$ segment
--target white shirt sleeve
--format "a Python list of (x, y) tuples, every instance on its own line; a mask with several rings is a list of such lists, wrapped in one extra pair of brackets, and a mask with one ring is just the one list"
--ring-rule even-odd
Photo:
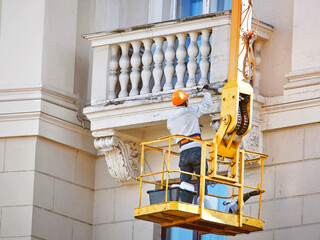
[(196, 113), (197, 117), (199, 117), (207, 113), (213, 105), (211, 94), (209, 92), (205, 92), (204, 95), (204, 97), (202, 101), (198, 106), (194, 106), (192, 107), (193, 109)]

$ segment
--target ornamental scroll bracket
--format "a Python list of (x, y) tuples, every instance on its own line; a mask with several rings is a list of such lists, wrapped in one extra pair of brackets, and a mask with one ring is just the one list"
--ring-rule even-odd
[(141, 152), (140, 148), (139, 143), (128, 136), (121, 134), (116, 134), (113, 131), (113, 135), (101, 137), (95, 139), (94, 144), (97, 149), (104, 153), (107, 166), (109, 172), (112, 177), (117, 181), (124, 182), (133, 181), (139, 175), (140, 171), (140, 166)]

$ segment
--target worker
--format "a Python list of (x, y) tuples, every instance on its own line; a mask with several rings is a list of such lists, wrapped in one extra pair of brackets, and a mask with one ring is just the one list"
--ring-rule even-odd
[[(209, 112), (207, 111), (213, 106), (211, 95), (208, 91), (210, 85), (205, 85), (202, 89), (204, 97), (202, 101), (199, 105), (195, 106), (189, 106), (189, 101), (188, 99), (189, 95), (182, 90), (175, 91), (172, 95), (172, 102), (177, 108), (172, 111), (168, 118), (167, 123), (167, 127), (172, 135), (183, 135), (188, 136), (195, 139), (201, 139), (200, 127), (198, 118), (204, 114)], [(181, 171), (193, 173), (193, 170), (196, 174), (200, 174), (201, 156), (201, 143), (183, 138), (176, 138), (176, 142), (178, 143), (179, 147), (180, 157), (179, 166)], [(180, 173), (180, 181), (190, 183), (192, 175)], [(205, 195), (207, 192), (207, 187), (205, 187)], [(199, 177), (198, 179), (198, 187), (199, 185)]]

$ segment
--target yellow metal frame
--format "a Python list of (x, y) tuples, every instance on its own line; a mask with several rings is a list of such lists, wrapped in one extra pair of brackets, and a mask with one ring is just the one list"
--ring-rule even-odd
[[(231, 167), (238, 166), (231, 171), (237, 171), (236, 177), (231, 178), (221, 175), (216, 170), (214, 175), (207, 176), (205, 170), (207, 151), (207, 147), (212, 148), (216, 148), (216, 144), (208, 141), (193, 139), (187, 136), (175, 135), (171, 135), (163, 138), (141, 143), (142, 148), (141, 161), (141, 175), (136, 179), (140, 181), (139, 205), (134, 214), (136, 218), (158, 223), (164, 226), (175, 226), (199, 231), (201, 233), (212, 233), (226, 235), (235, 235), (241, 233), (248, 233), (263, 230), (264, 226), (264, 222), (260, 219), (262, 193), (265, 191), (262, 187), (263, 179), (263, 162), (268, 156), (265, 154), (239, 149), (239, 157), (228, 162), (226, 161), (222, 162)], [(202, 143), (201, 166), (201, 171), (200, 175), (183, 171), (170, 169), (170, 159), (172, 155), (179, 156), (179, 153), (172, 151), (172, 138), (185, 138)], [(170, 186), (170, 173), (184, 173), (200, 178), (199, 205), (177, 202), (168, 202), (168, 190)], [(224, 198), (231, 198), (238, 197), (238, 214), (232, 214), (210, 209), (204, 208), (204, 203), (205, 181), (211, 181), (227, 185), (232, 187), (233, 191), (232, 195)], [(166, 193), (165, 202), (147, 206), (141, 206), (142, 190), (143, 183), (158, 185), (163, 189), (166, 188)], [(257, 218), (249, 217), (243, 215), (243, 196), (244, 188), (260, 190), (260, 194), (258, 208), (258, 214)], [(259, 183), (256, 187), (244, 184), (244, 163), (259, 162), (261, 167), (261, 179)], [(155, 151), (162, 154), (162, 171), (144, 174), (145, 150)], [(167, 149), (151, 146), (154, 144), (158, 144), (166, 141), (169, 143)], [(160, 181), (147, 181), (145, 178), (157, 175), (161, 175)], [(245, 153), (256, 156), (254, 159), (245, 160)], [(214, 169), (217, 169), (218, 162), (214, 161)], [(235, 193), (234, 189), (238, 189), (238, 194)], [(167, 158), (166, 170), (164, 164)], [(220, 197), (214, 195), (208, 194), (209, 196)]]
[[(243, 6), (248, 7), (248, 0), (232, 0), (232, 7), (231, 23), (230, 40), (229, 63), (228, 77), (228, 81), (223, 88), (221, 97), (220, 126), (213, 140), (213, 144), (210, 149), (209, 168), (209, 173), (211, 177), (216, 177), (216, 168), (215, 168), (218, 158), (224, 159), (229, 158), (234, 163), (238, 162), (240, 154), (239, 146), (242, 139), (249, 131), (251, 127), (252, 121), (253, 90), (250, 84), (240, 79), (239, 66), (240, 27), (244, 32), (245, 31), (250, 29), (244, 29), (250, 26), (245, 22), (248, 21), (249, 15), (242, 16), (247, 19), (241, 19)], [(246, 108), (248, 115), (248, 126), (246, 131), (241, 135), (236, 135), (236, 128), (238, 120), (238, 115), (240, 99), (241, 95), (245, 95), (249, 100), (248, 104), (246, 104)], [(238, 165), (233, 165), (231, 176), (224, 179), (233, 182), (238, 178)]]

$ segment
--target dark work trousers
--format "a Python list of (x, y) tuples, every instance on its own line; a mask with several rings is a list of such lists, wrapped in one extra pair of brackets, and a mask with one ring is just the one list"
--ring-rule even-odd
[[(189, 172), (191, 173), (195, 172), (195, 173), (200, 175), (201, 159), (201, 147), (194, 147), (196, 148), (192, 148), (184, 150), (180, 153), (180, 159), (179, 166), (181, 171)], [(190, 183), (191, 181), (192, 176), (190, 175), (181, 173), (180, 178), (181, 183), (182, 181)], [(205, 187), (205, 194), (207, 194), (207, 182), (206, 180)], [(206, 165), (206, 174), (207, 176), (208, 167), (207, 162)], [(199, 186), (200, 182), (200, 178), (198, 178), (198, 189), (200, 189)], [(198, 190), (198, 194), (199, 196), (199, 192)]]

